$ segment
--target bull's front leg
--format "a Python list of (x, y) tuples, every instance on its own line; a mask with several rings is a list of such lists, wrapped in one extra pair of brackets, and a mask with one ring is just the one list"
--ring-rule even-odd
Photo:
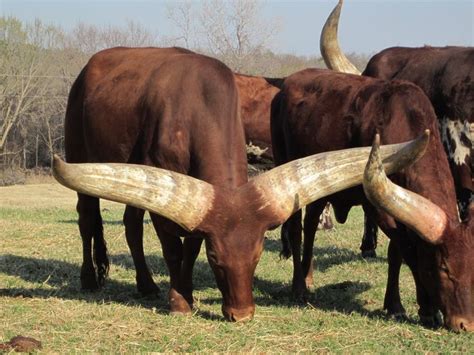
[(163, 220), (158, 215), (151, 214), (151, 218), (162, 245), (163, 255), (169, 271), (170, 277), (170, 287), (168, 297), (170, 308), (170, 314), (178, 314), (182, 315), (191, 314), (192, 311), (191, 306), (185, 298), (180, 292), (180, 284), (181, 270), (183, 259), (183, 244), (179, 236), (168, 232), (166, 230), (162, 225)]
[(202, 238), (196, 237), (189, 237), (184, 240), (183, 261), (181, 269), (180, 282), (180, 292), (187, 301), (192, 307), (194, 302), (193, 293), (193, 280), (192, 282), (194, 264), (199, 254), (203, 240)]

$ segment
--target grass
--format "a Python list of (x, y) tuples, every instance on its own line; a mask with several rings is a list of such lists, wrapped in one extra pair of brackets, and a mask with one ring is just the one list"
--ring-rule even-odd
[(109, 279), (104, 289), (95, 293), (82, 292), (78, 283), (81, 260), (81, 243), (76, 223), (75, 194), (56, 184), (42, 184), (5, 187), (0, 187), (0, 342), (5, 342), (16, 335), (29, 336), (42, 341), (44, 353), (105, 352), (111, 353), (216, 351), (385, 353), (404, 352), (432, 353), (471, 352), (474, 348), (474, 334), (456, 334), (443, 329), (426, 329), (418, 323), (413, 281), (406, 267), (401, 270), (402, 296), (410, 321), (400, 322), (387, 318), (381, 309), (385, 287), (387, 239), (381, 235), (377, 260), (367, 261), (361, 258), (358, 250), (363, 221), (361, 209), (353, 209), (346, 225), (337, 225), (335, 231), (319, 232), (315, 248), (315, 288), (306, 305), (292, 302), (290, 291), (292, 260), (279, 260), (279, 230), (267, 233), (264, 254), (257, 268), (254, 291), (257, 307), (255, 319), (249, 323), (235, 324), (224, 321), (221, 315), (221, 298), (203, 251), (196, 264), (195, 275), (197, 310), (192, 317), (168, 316), (166, 298), (168, 278), (159, 243), (149, 220), (145, 222), (145, 249), (148, 261), (162, 295), (156, 298), (141, 298), (136, 291), (134, 268), (125, 240), (122, 218), (123, 206), (108, 201), (102, 205), (105, 231), (111, 262)]

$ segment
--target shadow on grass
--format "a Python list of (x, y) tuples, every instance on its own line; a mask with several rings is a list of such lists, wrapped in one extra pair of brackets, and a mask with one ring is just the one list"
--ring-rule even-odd
[(121, 282), (110, 278), (106, 279), (106, 285), (99, 291), (85, 291), (80, 289), (80, 266), (63, 261), (38, 259), (12, 255), (0, 255), (0, 272), (6, 274), (18, 277), (26, 281), (42, 285), (29, 288), (0, 288), (0, 296), (32, 298), (37, 297), (42, 298), (55, 297), (65, 299), (79, 300), (94, 303), (112, 302), (130, 305), (138, 305), (148, 308), (156, 308), (157, 312), (168, 312), (168, 305), (166, 297), (169, 283), (164, 281), (157, 283), (161, 294), (143, 297), (136, 291), (135, 283)]
[[(330, 268), (337, 265), (349, 262), (363, 260), (368, 263), (386, 263), (387, 261), (386, 257), (377, 256), (376, 258), (370, 258), (366, 259), (362, 258), (361, 254), (347, 248), (343, 248), (335, 246), (323, 247), (318, 247), (317, 244), (313, 250), (314, 259), (313, 260), (316, 272), (319, 271), (325, 271)], [(271, 239), (265, 238), (265, 251), (280, 253), (281, 249), (281, 244), (280, 240)]]
[[(106, 280), (106, 285), (100, 291), (90, 292), (81, 290), (79, 280), (80, 266), (63, 261), (38, 259), (7, 254), (0, 256), (0, 272), (9, 275), (18, 277), (26, 281), (38, 284), (29, 288), (8, 287), (0, 288), (0, 296), (6, 297), (43, 298), (55, 297), (65, 299), (79, 300), (92, 303), (119, 303), (132, 306), (141, 306), (148, 309), (155, 308), (158, 313), (168, 314), (167, 291), (169, 287), (169, 282), (162, 281), (156, 284), (160, 289), (159, 296), (144, 297), (136, 291), (135, 282), (114, 281), (113, 277)], [(363, 282), (346, 281), (321, 287), (308, 297), (308, 302), (303, 303), (294, 301), (289, 285), (275, 282), (255, 277), (254, 288), (255, 299), (257, 306), (274, 306), (290, 308), (311, 305), (322, 310), (335, 311), (346, 314), (355, 312), (372, 318), (385, 318), (385, 313), (381, 311), (369, 311), (365, 309), (363, 301), (356, 299), (357, 295), (369, 289), (371, 284)], [(197, 259), (194, 271), (194, 286), (196, 290), (216, 287), (214, 277), (207, 263)], [(150, 268), (155, 275), (167, 275), (166, 265), (162, 257), (157, 255), (148, 255), (147, 259)], [(132, 258), (128, 254), (110, 255), (111, 264), (120, 266), (125, 268), (134, 269)], [(203, 318), (215, 320), (223, 320), (223, 316), (204, 311), (196, 310), (197, 315)], [(222, 303), (221, 297), (211, 298), (200, 299), (202, 303), (209, 304)]]

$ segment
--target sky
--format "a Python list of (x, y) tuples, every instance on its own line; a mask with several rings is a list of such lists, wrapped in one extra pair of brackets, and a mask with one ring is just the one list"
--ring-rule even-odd
[[(434, 46), (455, 45), (474, 46), (474, 0), (345, 0), (340, 21), (339, 34), (341, 48), (346, 52), (372, 54), (390, 46), (422, 46), (426, 44)], [(58, 25), (67, 30), (82, 22), (103, 26), (112, 25), (125, 26), (127, 21), (133, 20), (159, 36), (173, 36), (175, 30), (172, 24), (167, 18), (167, 7), (175, 0), (0, 0), (0, 13), (4, 16), (14, 16), (24, 21), (33, 21), (36, 17), (47, 23)], [(274, 40), (271, 48), (278, 53), (287, 53), (299, 55), (319, 55), (319, 37), (321, 29), (328, 15), (338, 0), (262, 0), (262, 18), (266, 21), (277, 20), (280, 25), (280, 30)]]

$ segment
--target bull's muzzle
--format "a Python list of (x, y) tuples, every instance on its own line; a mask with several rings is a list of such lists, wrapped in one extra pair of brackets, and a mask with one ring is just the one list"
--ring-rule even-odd
[(229, 307), (223, 306), (222, 309), (223, 314), (226, 319), (226, 320), (234, 322), (241, 322), (248, 321), (252, 320), (253, 317), (255, 312), (255, 305), (254, 305), (240, 309)]

